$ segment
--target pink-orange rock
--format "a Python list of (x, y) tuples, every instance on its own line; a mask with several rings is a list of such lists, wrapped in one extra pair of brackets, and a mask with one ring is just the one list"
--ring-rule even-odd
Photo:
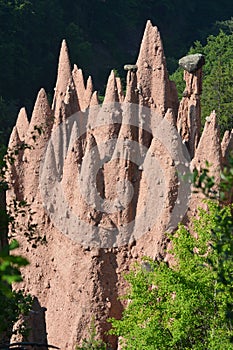
[(59, 59), (58, 67), (57, 80), (55, 88), (55, 92), (54, 94), (52, 108), (54, 115), (55, 119), (59, 119), (60, 113), (61, 104), (64, 99), (67, 89), (68, 84), (71, 78), (71, 68), (68, 51), (67, 45), (65, 40), (62, 41), (62, 42)]
[(118, 77), (116, 77), (116, 82), (118, 93), (119, 102), (123, 102), (124, 100), (124, 94), (122, 86), (121, 79)]
[(179, 107), (177, 123), (177, 129), (186, 145), (189, 151), (191, 158), (193, 158), (200, 138), (201, 126), (201, 115), (200, 98), (202, 86), (202, 69), (200, 69), (194, 73), (190, 73), (184, 70), (184, 79), (186, 82), (186, 87)]
[(25, 199), (28, 198), (29, 202), (34, 199), (39, 195), (38, 191), (39, 181), (39, 175), (40, 165), (43, 158), (44, 154), (51, 132), (53, 126), (54, 120), (48, 101), (46, 93), (44, 89), (41, 89), (38, 94), (32, 114), (31, 120), (25, 137), (25, 142), (27, 146), (22, 155), (21, 179), (23, 190), (24, 188)]
[(95, 106), (99, 104), (98, 94), (97, 91), (94, 91), (91, 97), (90, 103), (90, 107), (93, 106)]
[(134, 103), (138, 104), (139, 100), (139, 98), (137, 86), (137, 78), (136, 73), (132, 71), (128, 71), (127, 76), (126, 95), (124, 101), (124, 102), (129, 103)]
[(61, 105), (60, 120), (61, 123), (63, 121), (74, 114), (80, 110), (80, 106), (79, 103), (76, 89), (74, 83), (73, 79), (71, 78), (68, 84), (64, 100)]
[(89, 75), (89, 77), (87, 81), (86, 88), (85, 86), (83, 74), (81, 69), (78, 69), (77, 65), (74, 65), (74, 68), (72, 72), (72, 76), (74, 81), (75, 86), (78, 99), (78, 102), (81, 110), (85, 112), (85, 109), (89, 107), (91, 100), (92, 95), (93, 93), (93, 86), (92, 79)]
[(112, 70), (108, 79), (107, 85), (105, 93), (105, 95), (104, 99), (103, 104), (107, 104), (117, 102), (119, 102), (118, 90), (117, 87), (116, 78), (113, 70)]
[(47, 97), (45, 90), (42, 88), (39, 92), (36, 100), (32, 114), (31, 120), (25, 137), (25, 141), (29, 143), (33, 138), (36, 143), (42, 142), (41, 148), (42, 146), (43, 148), (50, 135), (54, 120)]
[(17, 118), (16, 125), (20, 140), (23, 141), (24, 141), (25, 136), (27, 132), (29, 125), (29, 123), (27, 115), (26, 110), (25, 108), (21, 108)]
[[(18, 219), (22, 229), (16, 233), (20, 244), (19, 253), (28, 258), (31, 264), (23, 270), (24, 280), (20, 286), (35, 297), (34, 313), (30, 315), (29, 322), (33, 329), (29, 340), (46, 341), (63, 349), (72, 349), (90, 334), (88, 330), (94, 315), (98, 335), (110, 343), (113, 350), (117, 350), (117, 339), (105, 333), (110, 326), (107, 320), (110, 316), (120, 318), (125, 302), (118, 298), (125, 293), (127, 286), (123, 276), (135, 261), (140, 262), (144, 255), (163, 260), (167, 243), (166, 231), (173, 232), (182, 216), (180, 201), (187, 196), (186, 186), (180, 191), (179, 170), (183, 175), (185, 158), (176, 128), (177, 116), (177, 93), (173, 83), (169, 81), (159, 30), (148, 21), (137, 61), (138, 71), (128, 71), (125, 97), (120, 80), (112, 71), (108, 79), (103, 106), (99, 104), (97, 92), (93, 92), (93, 84), (90, 77), (85, 87), (82, 71), (75, 66), (71, 75), (67, 46), (63, 41), (59, 61), (57, 83), (51, 112), (45, 91), (40, 89), (34, 108), (30, 124), (28, 124), (25, 110), (21, 110), (15, 127), (10, 138), (9, 149), (17, 147), (24, 141), (34, 147), (21, 150), (14, 165), (9, 172), (12, 188), (8, 193), (8, 205), (14, 196), (28, 201), (32, 211), (36, 213), (33, 219), (41, 235), (46, 235), (47, 244), (33, 248), (23, 234), (28, 217)], [(187, 96), (183, 98), (179, 109), (178, 130), (194, 155), (191, 166), (204, 167), (206, 158), (213, 166), (211, 173), (218, 177), (222, 162), (222, 151), (225, 158), (231, 148), (232, 136), (226, 133), (221, 147), (215, 113), (210, 114), (199, 141), (200, 94), (201, 90), (201, 74), (199, 70), (196, 75), (185, 73)], [(193, 197), (184, 208), (193, 213), (200, 198)], [(39, 321), (41, 327), (35, 327)]]
[(75, 64), (72, 73), (72, 75), (76, 89), (77, 95), (78, 97), (81, 110), (83, 110), (84, 106), (84, 101), (83, 101), (85, 93), (85, 87), (83, 74), (81, 69), (78, 68)]
[(206, 167), (206, 162), (207, 160), (210, 166), (209, 170), (211, 175), (215, 176), (217, 183), (219, 180), (219, 173), (222, 166), (222, 155), (220, 137), (220, 132), (215, 111), (213, 111), (207, 119), (205, 123), (204, 129), (199, 142), (198, 146), (196, 150), (195, 155), (192, 161), (192, 165), (199, 170)]
[(23, 187), (22, 182), (22, 166), (21, 166), (23, 158), (23, 152), (21, 149), (22, 142), (20, 139), (18, 132), (17, 126), (15, 126), (12, 131), (9, 141), (8, 150), (8, 156), (10, 161), (8, 163), (8, 167), (7, 171), (6, 178), (9, 184), (9, 188), (7, 192), (7, 197), (11, 198), (11, 200), (7, 202), (9, 203), (13, 199), (19, 200), (23, 200), (22, 187)]
[(84, 97), (85, 102), (84, 109), (88, 108), (90, 104), (91, 99), (93, 92), (93, 84), (91, 76), (88, 77), (88, 78), (85, 92)]
[(169, 108), (173, 108), (176, 112), (178, 105), (178, 101), (177, 92), (175, 91), (174, 84), (170, 82), (168, 75), (162, 42), (157, 27), (153, 27), (150, 21), (147, 22), (138, 57), (136, 64), (138, 68), (137, 73), (137, 91), (139, 96), (140, 104), (153, 107), (159, 114), (164, 115), (168, 107)]
[(222, 160), (224, 165), (227, 165), (229, 155), (232, 153), (233, 149), (233, 132), (227, 130), (224, 134), (221, 144), (222, 154)]
[(21, 142), (18, 131), (17, 126), (15, 126), (12, 131), (11, 135), (10, 136), (8, 147), (10, 150), (14, 150), (14, 148), (18, 146), (19, 144), (20, 146), (20, 140)]
[[(221, 147), (220, 134), (216, 116), (215, 112), (214, 110), (206, 120), (205, 125), (196, 150), (195, 155), (191, 162), (191, 169), (196, 168), (200, 173), (202, 169), (208, 169), (209, 171), (208, 175), (215, 177), (215, 186), (211, 189), (217, 192), (220, 179), (220, 172), (222, 168), (223, 164), (222, 152)], [(192, 217), (197, 215), (199, 207), (206, 209), (206, 203), (202, 201), (206, 198), (202, 191), (192, 187), (192, 191), (196, 190), (192, 195), (189, 201), (188, 209), (187, 214), (184, 220), (185, 224), (189, 225), (190, 231), (194, 234), (193, 228), (191, 223), (192, 221)], [(209, 166), (205, 163), (208, 162)]]

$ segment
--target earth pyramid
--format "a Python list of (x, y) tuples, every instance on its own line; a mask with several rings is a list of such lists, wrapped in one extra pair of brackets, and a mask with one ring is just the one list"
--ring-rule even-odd
[[(112, 71), (109, 76), (103, 103), (99, 103), (98, 94), (94, 90), (91, 76), (85, 83), (82, 70), (75, 65), (71, 68), (66, 41), (62, 42), (58, 66), (57, 80), (51, 107), (44, 89), (39, 91), (30, 121), (24, 108), (20, 111), (9, 141), (9, 151), (18, 148), (18, 153), (8, 175), (11, 186), (7, 194), (7, 202), (10, 207), (13, 199), (26, 200), (30, 207), (30, 213), (17, 219), (17, 238), (20, 243), (19, 252), (31, 262), (23, 271), (24, 281), (19, 285), (34, 297), (34, 310), (28, 320), (32, 328), (30, 339), (55, 345), (63, 349), (73, 349), (88, 333), (88, 328), (93, 318), (99, 335), (117, 350), (117, 339), (105, 333), (111, 327), (107, 321), (109, 317), (120, 317), (125, 304), (119, 298), (125, 291), (127, 286), (123, 276), (134, 262), (146, 255), (156, 259), (164, 259), (167, 242), (166, 232), (172, 232), (180, 221), (188, 219), (200, 199), (197, 195), (191, 195), (190, 184), (180, 176), (188, 173), (195, 166), (199, 168), (205, 165), (206, 158), (211, 163), (215, 176), (227, 161), (227, 157), (232, 147), (232, 133), (226, 132), (221, 145), (216, 116), (214, 112), (208, 117), (201, 135), (200, 102), (202, 78), (202, 67), (190, 72), (184, 71), (186, 86), (182, 99), (179, 104), (175, 83), (169, 80), (160, 32), (148, 20), (136, 64), (127, 66), (127, 81), (125, 94), (120, 80)], [(22, 232), (29, 232), (33, 226), (33, 238), (38, 235), (46, 240), (45, 244), (37, 243), (34, 238), (31, 244)]]

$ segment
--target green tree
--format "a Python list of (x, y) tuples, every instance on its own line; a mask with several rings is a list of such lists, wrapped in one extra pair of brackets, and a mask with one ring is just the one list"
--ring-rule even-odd
[(217, 21), (217, 23), (216, 23), (219, 28), (224, 29), (222, 30), (228, 34), (232, 34), (233, 32), (233, 17), (230, 17), (232, 18), (224, 21)]
[[(203, 68), (203, 89), (201, 101), (202, 111), (202, 121), (204, 124), (206, 116), (209, 116), (212, 110), (215, 110), (217, 114), (222, 135), (226, 129), (231, 130), (233, 127), (233, 102), (232, 98), (233, 94), (233, 34), (226, 34), (221, 29), (217, 36), (211, 35), (207, 38), (207, 43), (203, 46), (199, 41), (195, 42), (193, 47), (190, 49), (189, 54), (198, 52), (204, 54), (206, 63)], [(177, 84), (179, 95), (181, 97), (184, 86), (182, 82), (183, 73), (180, 67), (171, 77)]]
[(233, 178), (233, 158), (230, 157), (230, 167), (224, 169), (221, 175), (221, 183), (218, 191), (214, 190), (214, 179), (208, 175), (208, 169), (204, 169), (199, 175), (194, 171), (194, 185), (212, 199), (206, 200), (207, 210), (199, 209), (198, 219), (194, 219), (192, 229), (195, 233), (195, 237), (186, 226), (181, 225), (175, 234), (170, 236), (174, 261), (170, 267), (163, 261), (153, 261), (146, 259), (142, 265), (138, 265), (125, 277), (130, 286), (129, 291), (125, 297), (128, 301), (128, 305), (124, 311), (121, 320), (111, 319), (113, 328), (111, 332), (123, 338), (123, 349), (138, 350), (188, 349), (205, 350), (233, 349), (233, 242), (232, 238), (233, 228), (233, 214), (232, 205), (225, 205), (229, 200), (229, 192), (232, 188)]
[(126, 297), (129, 301), (128, 305), (124, 312), (121, 320), (111, 320), (113, 328), (112, 333), (123, 337), (123, 349), (137, 350), (185, 349), (206, 350), (233, 349), (233, 331), (232, 327), (233, 313), (233, 289), (232, 285), (233, 279), (232, 273), (233, 269), (233, 243), (232, 239), (233, 223), (230, 207), (221, 208), (216, 202), (208, 203), (208, 212), (203, 210), (199, 211), (200, 219), (194, 222), (194, 227), (199, 239), (194, 238), (186, 227), (181, 226), (174, 237), (171, 237), (176, 263), (171, 269), (165, 262), (158, 262), (146, 261), (149, 269), (139, 266), (125, 277), (130, 284), (130, 291)]
[(11, 335), (15, 333), (19, 333), (26, 337), (28, 329), (24, 323), (20, 326), (20, 329), (13, 331), (13, 327), (17, 320), (22, 316), (27, 315), (31, 308), (32, 304), (32, 298), (30, 295), (26, 295), (22, 290), (12, 291), (12, 283), (20, 282), (22, 279), (20, 268), (27, 265), (28, 261), (21, 256), (11, 253), (18, 247), (18, 243), (16, 240), (12, 240), (10, 244), (0, 250), (0, 343), (9, 341)]

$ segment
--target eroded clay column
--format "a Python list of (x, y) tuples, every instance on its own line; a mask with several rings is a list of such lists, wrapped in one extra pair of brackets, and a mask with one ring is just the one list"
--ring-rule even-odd
[(193, 158), (200, 138), (201, 126), (201, 113), (200, 98), (202, 90), (202, 67), (204, 64), (204, 56), (200, 54), (195, 54), (186, 56), (179, 60), (179, 64), (184, 70), (184, 79), (186, 83), (186, 87), (183, 93), (183, 97), (180, 103), (178, 114), (177, 125), (177, 129), (181, 136), (183, 141), (187, 147), (189, 151), (191, 158)]

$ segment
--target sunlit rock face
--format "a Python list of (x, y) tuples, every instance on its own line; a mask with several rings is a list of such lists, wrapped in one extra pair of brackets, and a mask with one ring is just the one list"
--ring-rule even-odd
[[(7, 196), (8, 206), (14, 198), (27, 201), (33, 213), (31, 223), (35, 224), (41, 237), (46, 236), (46, 244), (31, 245), (23, 234), (29, 219), (29, 215), (18, 217), (17, 239), (20, 243), (20, 253), (29, 259), (30, 265), (23, 270), (24, 280), (20, 286), (35, 297), (35, 311), (28, 318), (33, 329), (29, 339), (56, 345), (63, 349), (73, 349), (88, 333), (88, 328), (94, 317), (98, 335), (117, 349), (117, 338), (105, 334), (111, 325), (105, 321), (110, 317), (120, 317), (125, 303), (118, 298), (127, 290), (123, 276), (134, 262), (146, 255), (159, 260), (164, 259), (164, 250), (167, 244), (166, 232), (173, 232), (188, 210), (194, 210), (189, 183), (181, 176), (189, 173), (190, 166), (201, 167), (207, 158), (214, 166), (216, 176), (232, 147), (232, 134), (226, 134), (221, 148), (216, 117), (212, 112), (201, 136), (200, 117), (201, 69), (183, 73), (186, 84), (183, 100), (179, 104), (175, 84), (169, 80), (164, 53), (159, 31), (148, 20), (136, 64), (128, 65), (125, 94), (120, 79), (111, 71), (108, 79), (103, 104), (99, 104), (98, 93), (94, 91), (91, 77), (84, 81), (82, 70), (75, 65), (71, 68), (66, 42), (62, 41), (57, 79), (52, 106), (50, 106), (45, 91), (40, 89), (29, 123), (25, 109), (21, 109), (9, 143), (9, 153), (17, 147), (18, 151), (8, 173), (8, 180), (12, 184)], [(196, 195), (195, 206), (200, 199)]]

